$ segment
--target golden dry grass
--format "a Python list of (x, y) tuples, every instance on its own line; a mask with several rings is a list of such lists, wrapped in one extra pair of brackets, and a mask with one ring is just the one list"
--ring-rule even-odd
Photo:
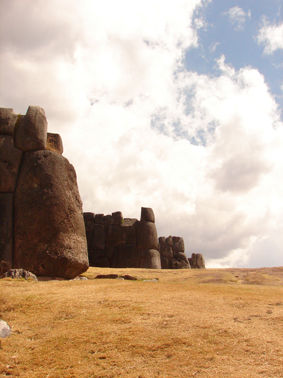
[[(46, 281), (36, 282), (6, 279), (0, 280), (0, 317), (10, 324), (13, 332), (9, 338), (3, 339), (0, 354), (0, 376), (41, 377), (247, 377), (283, 377), (283, 268), (253, 270), (249, 269), (205, 270), (170, 270), (114, 269), (90, 268), (86, 274), (88, 281)], [(145, 281), (99, 280), (92, 279), (99, 273), (131, 274), (141, 278), (159, 277), (159, 282)]]

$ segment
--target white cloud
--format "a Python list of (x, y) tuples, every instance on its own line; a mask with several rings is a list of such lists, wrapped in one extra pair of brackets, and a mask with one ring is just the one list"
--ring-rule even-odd
[(257, 38), (258, 43), (263, 45), (264, 47), (264, 53), (267, 54), (273, 54), (276, 50), (281, 49), (283, 49), (283, 23), (278, 25), (273, 25), (269, 24), (266, 20), (264, 20), (264, 24), (260, 30), (259, 31)]
[(198, 45), (197, 32), (193, 25), (194, 12), (202, 1), (146, 1), (142, 2), (124, 1), (60, 1), (38, 1), (36, 7), (30, 7), (28, 0), (4, 0), (0, 18), (1, 31), (0, 72), (0, 99), (2, 106), (14, 107), (16, 112), (24, 112), (29, 104), (38, 104), (45, 107), (49, 122), (49, 130), (62, 133), (66, 155), (75, 166), (85, 210), (107, 213), (121, 209), (125, 216), (138, 217), (141, 206), (151, 206), (155, 211), (159, 235), (183, 235), (189, 252), (200, 251), (215, 264), (230, 265), (250, 261), (251, 252), (255, 257), (258, 240), (269, 240), (282, 220), (283, 211), (281, 182), (283, 169), (282, 154), (283, 135), (276, 104), (261, 74), (255, 69), (246, 67), (238, 71), (226, 64), (224, 55), (217, 62), (221, 74), (215, 77), (188, 72), (183, 67), (183, 58), (187, 47)]
[(241, 8), (237, 6), (230, 8), (226, 13), (225, 11), (224, 15), (227, 15), (234, 28), (236, 31), (240, 31), (244, 29), (244, 26), (247, 20), (251, 18), (251, 12), (250, 10), (246, 12)]

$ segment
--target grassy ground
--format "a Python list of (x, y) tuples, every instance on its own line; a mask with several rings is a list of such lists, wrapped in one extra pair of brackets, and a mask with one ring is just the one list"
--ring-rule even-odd
[[(0, 354), (0, 376), (41, 377), (247, 377), (283, 377), (283, 268), (252, 270), (237, 269), (217, 270), (171, 270), (114, 269), (90, 268), (85, 275), (90, 279), (79, 281), (43, 281), (39, 282), (4, 279), (0, 280), (0, 317), (10, 324), (13, 332), (9, 338), (3, 339)], [(101, 273), (130, 274), (140, 278), (159, 278), (159, 281), (94, 280), (94, 276)]]

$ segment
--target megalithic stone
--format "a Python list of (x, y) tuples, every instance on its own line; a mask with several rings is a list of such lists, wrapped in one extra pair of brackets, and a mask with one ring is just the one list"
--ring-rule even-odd
[(0, 108), (0, 134), (5, 135), (13, 135), (15, 124), (17, 119), (17, 115), (13, 112), (13, 109), (9, 108)]
[(4, 273), (12, 267), (13, 261), (12, 251), (13, 251), (13, 193), (0, 193), (0, 274)]
[(63, 144), (62, 139), (60, 135), (56, 133), (47, 133), (47, 144), (46, 148), (51, 151), (56, 152), (60, 154), (63, 154)]
[[(157, 231), (154, 221), (154, 214), (152, 209), (148, 208), (141, 208), (141, 221), (137, 225), (137, 248), (139, 256), (140, 262), (140, 267), (149, 268), (149, 261), (155, 261), (155, 259), (150, 256), (149, 250), (154, 250), (158, 252), (159, 246)], [(160, 254), (159, 256), (159, 262), (160, 260)]]
[(22, 155), (22, 151), (14, 147), (13, 141), (13, 137), (8, 135), (0, 135), (0, 193), (7, 192), (14, 192), (16, 184), (19, 169)]
[(42, 150), (46, 149), (47, 139), (47, 120), (45, 114), (44, 109), (38, 106), (29, 106), (26, 115), (18, 117), (14, 132), (14, 142), (16, 147), (23, 151), (29, 151)]
[(15, 195), (15, 234), (14, 267), (28, 270), (39, 276), (56, 276), (68, 278), (73, 278), (88, 269), (88, 259), (85, 229), (82, 213), (82, 205), (78, 190), (75, 170), (68, 160), (57, 153), (45, 150), (41, 151), (25, 152)]

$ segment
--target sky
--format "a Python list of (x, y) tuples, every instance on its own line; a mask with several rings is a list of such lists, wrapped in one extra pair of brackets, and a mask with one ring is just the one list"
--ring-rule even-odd
[(75, 167), (84, 211), (108, 214), (120, 210), (125, 217), (139, 218), (141, 206), (153, 207), (159, 236), (175, 235), (184, 237), (187, 256), (196, 251), (203, 254), (208, 267), (248, 267), (283, 266), (283, 51), (283, 21), (281, 0), (103, 0), (0, 0), (0, 106), (13, 108), (16, 113), (25, 113), (29, 105), (39, 105), (45, 109), (49, 131), (60, 133), (63, 139), (64, 154)]

